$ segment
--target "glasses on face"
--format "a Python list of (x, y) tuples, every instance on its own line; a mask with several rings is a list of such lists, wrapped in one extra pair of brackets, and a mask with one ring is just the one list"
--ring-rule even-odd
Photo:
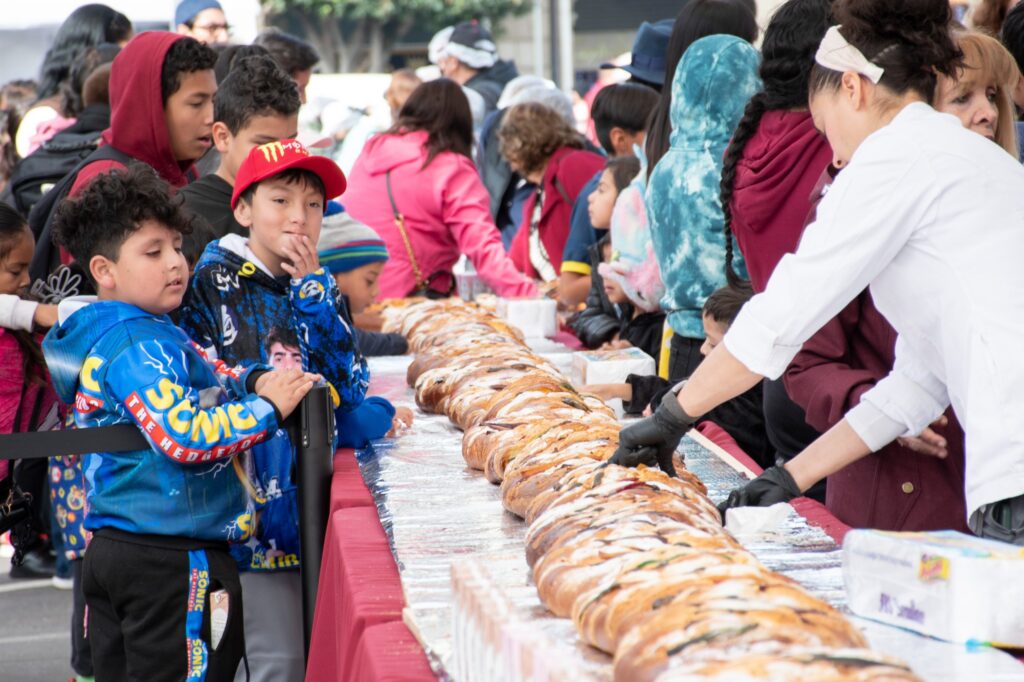
[(231, 27), (228, 23), (212, 23), (211, 24), (195, 25), (193, 28), (194, 31), (201, 31), (212, 35), (221, 32), (230, 33)]

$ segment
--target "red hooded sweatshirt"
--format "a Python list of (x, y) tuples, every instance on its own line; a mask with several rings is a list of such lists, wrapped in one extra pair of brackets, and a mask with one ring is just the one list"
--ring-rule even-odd
[(764, 114), (757, 130), (748, 142), (737, 165), (732, 202), (732, 229), (741, 251), (755, 292), (763, 291), (772, 272), (783, 255), (795, 251), (811, 206), (810, 198), (815, 185), (832, 158), (831, 149), (824, 137), (814, 128), (810, 114), (805, 112), (770, 111)]
[[(189, 182), (188, 172), (193, 169), (193, 161), (179, 162), (174, 158), (166, 125), (161, 89), (161, 76), (164, 59), (170, 47), (184, 36), (162, 31), (149, 31), (137, 35), (121, 51), (113, 61), (110, 78), (111, 125), (102, 135), (102, 142), (154, 168), (162, 178), (175, 187), (182, 187)], [(91, 163), (80, 171), (70, 191), (73, 197), (95, 176), (124, 165), (114, 161), (104, 160)]]
[[(539, 225), (540, 238), (556, 274), (560, 274), (562, 257), (568, 237), (573, 206), (583, 187), (605, 164), (605, 158), (592, 152), (564, 147), (557, 150), (551, 157), (545, 170), (543, 185), (544, 200)], [(529, 258), (529, 232), (537, 197), (536, 192), (525, 201), (521, 226), (510, 247), (509, 254), (518, 269), (533, 278), (540, 278)]]

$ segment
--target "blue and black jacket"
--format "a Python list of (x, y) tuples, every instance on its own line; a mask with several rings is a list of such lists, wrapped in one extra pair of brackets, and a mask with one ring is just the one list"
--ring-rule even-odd
[[(205, 541), (244, 542), (252, 530), (253, 505), (249, 503), (248, 449), (278, 431), (277, 411), (272, 404), (248, 390), (247, 385), (266, 366), (254, 365), (244, 370), (213, 361), (165, 316), (155, 316), (134, 306), (116, 301), (67, 301), (61, 305), (62, 318), (44, 339), (43, 348), (56, 390), (63, 401), (74, 406), (74, 422), (79, 428), (127, 423), (137, 424), (150, 441), (150, 449), (127, 452), (86, 454), (83, 461), (88, 509), (85, 526), (90, 530), (112, 528), (138, 534), (179, 537)], [(78, 307), (64, 319), (66, 311)]]
[[(271, 346), (297, 355), (304, 370), (321, 374), (332, 387), (337, 410), (351, 411), (362, 404), (367, 389), (369, 374), (365, 360), (360, 353), (334, 278), (324, 269), (296, 281), (271, 275), (249, 250), (247, 240), (237, 235), (229, 235), (208, 245), (195, 269), (189, 294), (179, 316), (179, 325), (203, 347), (214, 350), (219, 358), (228, 363), (272, 362)], [(292, 479), (294, 452), (287, 434), (283, 432), (253, 449), (254, 467), (259, 486), (257, 505), (261, 516), (254, 537), (245, 545), (232, 548), (242, 570), (265, 571), (299, 568), (299, 538), (296, 484)]]

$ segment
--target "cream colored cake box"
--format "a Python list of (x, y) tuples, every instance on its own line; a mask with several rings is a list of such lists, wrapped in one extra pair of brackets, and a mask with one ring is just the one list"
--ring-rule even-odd
[(571, 376), (574, 385), (624, 383), (628, 374), (651, 375), (656, 374), (656, 365), (653, 358), (638, 348), (632, 347), (623, 349), (586, 351), (574, 353)]
[(946, 640), (961, 643), (984, 643), (1009, 647), (1024, 647), (1024, 548), (950, 531), (919, 533), (899, 533), (870, 530), (853, 530), (846, 535), (843, 545), (843, 569), (849, 607), (856, 614)]

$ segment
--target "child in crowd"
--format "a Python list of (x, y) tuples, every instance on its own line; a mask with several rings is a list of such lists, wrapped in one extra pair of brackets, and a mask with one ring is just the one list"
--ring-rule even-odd
[[(252, 148), (278, 140), (295, 138), (297, 131), (297, 120), (300, 104), (298, 91), (292, 79), (268, 56), (255, 55), (239, 60), (221, 83), (214, 98), (214, 122), (212, 128), (212, 140), (221, 157), (216, 172), (202, 177), (181, 190), (186, 207), (206, 221), (212, 229), (212, 239), (218, 239), (228, 234), (246, 235), (246, 231), (235, 219), (231, 204), (231, 197), (238, 169)], [(197, 246), (201, 252), (205, 243)]]
[[(34, 249), (34, 238), (24, 218), (12, 207), (0, 202), (0, 295), (13, 298), (19, 307), (23, 303), (29, 304), (28, 324), (19, 328), (0, 322), (0, 434), (52, 430), (59, 427), (62, 417), (39, 344), (30, 330), (32, 313), (41, 308), (52, 308), (56, 314), (56, 306), (37, 306), (20, 298), (26, 293), (29, 282), (29, 265)], [(50, 534), (62, 534), (64, 557), (69, 561), (73, 602), (71, 644), (71, 666), (77, 676), (92, 676), (91, 656), (84, 626), (85, 605), (81, 588), (81, 566), (88, 533), (83, 528), (85, 495), (83, 475), (74, 458), (51, 458), (49, 465), (49, 500), (53, 513)], [(38, 540), (26, 526), (33, 523), (27, 520), (13, 530), (18, 560), (11, 570), (11, 577), (40, 577), (32, 565), (22, 565), (25, 551), (39, 555), (48, 553), (48, 547), (32, 546)], [(15, 481), (11, 469), (22, 464), (0, 459), (0, 500), (7, 500)], [(48, 506), (42, 503), (36, 510), (41, 514), (48, 513)], [(27, 491), (37, 496), (40, 491)]]
[[(640, 83), (631, 82), (612, 85), (604, 88), (597, 95), (591, 109), (591, 115), (599, 142), (609, 157), (634, 157), (634, 147), (643, 147), (647, 121), (658, 100), (658, 92)], [(559, 296), (562, 303), (571, 308), (584, 301), (590, 288), (592, 272), (588, 250), (601, 238), (603, 228), (593, 223), (590, 217), (590, 197), (597, 187), (604, 171), (596, 174), (582, 189), (572, 209), (569, 236), (564, 249), (559, 288)]]
[[(348, 312), (355, 318), (365, 314), (366, 310), (379, 296), (378, 278), (389, 256), (386, 245), (379, 235), (371, 228), (342, 213), (325, 219), (323, 230), (319, 240), (319, 259), (321, 264), (331, 272), (345, 301)], [(356, 328), (356, 335), (360, 350), (365, 357), (393, 355), (403, 355), (408, 352), (408, 344), (404, 336), (394, 333), (379, 333)]]
[[(230, 363), (267, 362), (272, 354), (265, 344), (274, 326), (293, 331), (305, 369), (315, 368), (331, 386), (336, 408), (351, 410), (362, 404), (369, 377), (333, 278), (318, 262), (316, 247), (327, 200), (345, 191), (346, 179), (330, 158), (313, 156), (296, 140), (282, 140), (253, 148), (238, 169), (231, 202), (236, 220), (250, 231), (247, 239), (233, 233), (209, 244), (196, 269), (189, 295), (180, 317), (180, 325), (196, 341)], [(248, 663), (253, 680), (302, 679), (304, 663), (299, 567), (299, 538), (296, 483), (292, 480), (293, 447), (285, 432), (253, 449), (254, 462), (262, 499), (259, 524), (250, 543), (235, 548), (245, 594), (251, 595), (244, 613)]]
[[(56, 413), (57, 399), (50, 387), (45, 363), (37, 341), (26, 326), (31, 327), (31, 309), (27, 316), (28, 325), (12, 325), (10, 320), (0, 320), (0, 434), (54, 429), (59, 421)], [(29, 284), (28, 266), (34, 250), (34, 240), (26, 222), (17, 211), (6, 203), (0, 203), (0, 294), (20, 301)], [(8, 492), (19, 477), (14, 473), (15, 463), (0, 459), (0, 501), (8, 499)], [(12, 577), (41, 577), (26, 566), (24, 576), (20, 565), (12, 567)], [(36, 549), (19, 542), (14, 543), (19, 555), (15, 564), (19, 564), (22, 553)], [(39, 491), (29, 490), (31, 494), (36, 495)]]
[[(623, 295), (618, 301), (610, 301), (602, 274), (598, 273), (598, 265), (609, 260), (613, 251), (610, 235), (606, 234), (602, 241), (589, 246), (590, 256), (591, 285), (586, 308), (571, 322), (571, 327), (586, 348), (597, 348), (611, 341), (619, 339), (624, 323), (633, 320), (634, 309)], [(620, 192), (627, 187), (640, 170), (640, 161), (631, 155), (610, 159), (600, 175), (596, 190), (590, 196), (588, 202), (589, 223), (606, 232), (611, 227), (613, 211)]]
[(216, 58), (214, 51), (193, 39), (165, 32), (151, 31), (139, 34), (124, 47), (112, 63), (109, 86), (111, 113), (110, 126), (102, 135), (103, 145), (86, 160), (83, 166), (56, 186), (52, 204), (45, 198), (39, 203), (40, 215), (31, 219), (33, 229), (40, 235), (32, 268), (32, 293), (44, 303), (56, 303), (67, 297), (92, 292), (84, 263), (69, 269), (67, 253), (62, 254), (53, 246), (50, 234), (53, 219), (64, 195), (75, 196), (94, 178), (115, 168), (123, 168), (131, 159), (151, 166), (171, 186), (181, 188), (196, 177), (193, 164), (210, 148), (213, 117), (213, 96), (217, 88), (213, 68)]
[[(763, 466), (771, 466), (773, 453), (765, 432), (761, 388), (759, 384), (748, 391), (718, 407), (702, 419), (716, 423), (732, 436), (742, 450)], [(699, 352), (706, 356), (719, 344), (742, 307), (754, 295), (748, 285), (728, 285), (715, 291), (708, 297), (702, 310), (702, 322), (706, 338)], [(656, 376), (644, 377), (630, 374), (626, 383), (584, 386), (585, 391), (594, 393), (606, 399), (621, 398), (627, 413), (638, 413), (659, 402), (670, 386), (669, 382)]]
[[(332, 275), (345, 302), (347, 311), (353, 315), (361, 313), (377, 298), (379, 291), (377, 280), (388, 257), (386, 245), (373, 229), (352, 220), (326, 227), (320, 238), (319, 261)], [(366, 447), (372, 440), (394, 433), (400, 428), (412, 425), (413, 412), (407, 407), (396, 408), (383, 397), (369, 396), (355, 410), (337, 410), (336, 417), (340, 446), (358, 448)], [(408, 352), (407, 340), (399, 334), (366, 331), (354, 327), (360, 350), (365, 356), (400, 355)]]
[[(188, 269), (180, 250), (182, 234), (190, 230), (189, 218), (170, 197), (170, 188), (151, 168), (133, 163), (128, 168), (99, 176), (75, 199), (62, 203), (55, 222), (57, 240), (86, 270), (98, 292), (98, 301), (68, 300), (60, 305), (58, 323), (42, 344), (57, 392), (65, 403), (74, 405), (74, 421), (79, 428), (134, 423), (147, 437), (148, 447), (128, 452), (101, 452), (85, 455), (87, 514), (85, 527), (94, 533), (82, 568), (89, 637), (97, 679), (233, 679), (245, 645), (238, 611), (242, 608), (238, 571), (226, 543), (245, 540), (253, 519), (243, 480), (248, 448), (274, 434), (318, 378), (298, 371), (269, 372), (265, 365), (234, 369), (209, 359), (165, 314), (181, 305)], [(203, 625), (220, 621), (218, 615), (227, 616), (224, 629)]]

